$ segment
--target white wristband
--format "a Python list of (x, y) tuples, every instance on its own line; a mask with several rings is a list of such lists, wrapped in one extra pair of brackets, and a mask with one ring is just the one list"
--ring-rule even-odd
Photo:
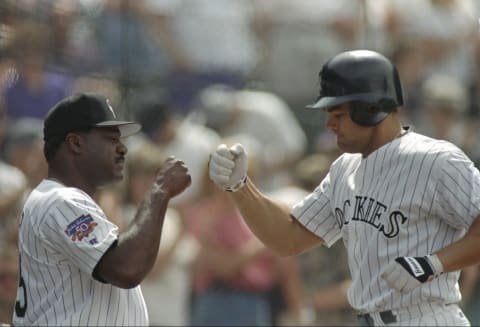
[(427, 256), (427, 257), (430, 262), (433, 271), (435, 276), (437, 276), (444, 272), (444, 268), (443, 265), (437, 255), (434, 254), (432, 255)]

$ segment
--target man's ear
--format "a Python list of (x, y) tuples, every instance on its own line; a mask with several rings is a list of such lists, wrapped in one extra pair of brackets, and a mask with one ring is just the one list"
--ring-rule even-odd
[(76, 154), (80, 154), (82, 152), (82, 148), (84, 143), (84, 139), (80, 134), (74, 133), (68, 133), (66, 137), (65, 136), (65, 141), (68, 149), (74, 153)]

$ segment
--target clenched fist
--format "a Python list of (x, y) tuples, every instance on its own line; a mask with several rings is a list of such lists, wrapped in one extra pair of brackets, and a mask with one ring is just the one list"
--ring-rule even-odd
[(164, 192), (172, 198), (184, 191), (191, 183), (191, 177), (188, 172), (188, 170), (183, 161), (171, 156), (164, 163), (157, 174), (155, 182), (159, 189)]
[(209, 177), (216, 185), (227, 191), (234, 192), (243, 187), (246, 181), (248, 165), (247, 154), (245, 150), (241, 144), (238, 143), (229, 148), (224, 144), (219, 145), (214, 153), (211, 155), (209, 163)]

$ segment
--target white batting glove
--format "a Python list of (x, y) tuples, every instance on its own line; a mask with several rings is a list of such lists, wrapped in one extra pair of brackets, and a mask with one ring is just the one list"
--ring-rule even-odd
[(229, 192), (235, 192), (244, 186), (246, 182), (248, 165), (247, 154), (245, 150), (241, 144), (238, 143), (229, 148), (224, 144), (219, 145), (214, 153), (210, 156), (209, 165), (209, 178), (218, 186)]
[(410, 292), (424, 283), (428, 282), (437, 277), (443, 272), (443, 266), (436, 254), (423, 257), (399, 257), (390, 263), (382, 273), (381, 276), (387, 283), (390, 287), (400, 292)]

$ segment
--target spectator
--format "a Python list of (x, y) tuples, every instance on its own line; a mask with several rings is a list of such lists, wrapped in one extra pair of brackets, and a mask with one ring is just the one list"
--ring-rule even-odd
[(164, 47), (151, 33), (145, 21), (145, 5), (143, 0), (136, 1), (118, 0), (105, 0), (102, 8), (94, 18), (95, 39), (102, 65), (106, 69), (105, 73), (117, 80), (122, 95), (126, 95), (130, 90), (140, 90), (152, 88), (158, 89), (164, 87), (166, 77), (171, 69), (171, 59)]
[[(321, 326), (326, 325), (332, 326), (337, 325), (345, 326), (356, 324), (355, 314), (347, 301), (347, 289), (352, 282), (346, 264), (347, 260), (345, 249), (339, 244), (333, 246), (327, 251), (323, 248), (318, 248), (302, 254), (297, 259), (300, 278), (302, 282), (302, 296), (300, 314), (296, 324)], [(326, 174), (330, 165), (340, 153), (336, 151), (325, 151), (321, 154), (312, 154), (304, 157), (296, 163), (292, 171), (292, 184), (268, 194), (272, 198), (292, 206), (316, 188), (319, 182)], [(291, 321), (286, 325), (292, 325), (296, 323)], [(325, 271), (325, 266), (329, 266), (331, 268)]]
[(200, 93), (198, 103), (199, 119), (203, 119), (205, 124), (218, 132), (222, 137), (234, 139), (234, 136), (252, 138), (258, 142), (262, 148), (257, 159), (262, 171), (268, 171), (268, 174), (259, 174), (257, 178), (262, 187), (271, 188), (275, 185), (288, 184), (288, 168), (294, 162), (306, 151), (307, 142), (306, 135), (285, 101), (275, 94), (270, 92), (246, 89), (242, 90), (235, 90), (224, 85), (214, 85), (207, 88)]
[[(26, 176), (20, 169), (4, 161), (3, 155), (0, 158), (0, 258), (1, 262), (0, 267), (0, 322), (11, 323), (13, 304), (15, 301), (16, 291), (18, 283), (17, 233), (22, 204), (23, 206), (24, 197), (28, 189)], [(6, 133), (6, 116), (2, 106), (0, 106), (0, 144), (4, 145), (4, 140)]]
[(48, 52), (50, 44), (50, 29), (46, 24), (27, 20), (21, 22), (17, 22), (14, 27), (12, 41), (10, 45), (10, 54), (14, 60), (14, 67), (17, 75), (10, 82), (6, 87), (3, 95), (6, 107), (6, 112), (9, 119), (14, 120), (24, 117), (43, 119), (49, 109), (61, 99), (65, 97), (71, 93), (71, 88), (70, 81), (64, 76), (51, 72), (47, 70)]
[(473, 131), (468, 128), (467, 116), (469, 105), (468, 89), (461, 81), (454, 77), (436, 74), (438, 75), (433, 75), (424, 82), (422, 90), (423, 102), (425, 109), (421, 118), (417, 122), (416, 128), (428, 135), (437, 138), (445, 139), (457, 145), (471, 157), (474, 162), (480, 161), (480, 148), (474, 141), (478, 136), (478, 131)]
[(399, 43), (393, 46), (393, 50), (391, 55), (392, 61), (396, 64), (399, 74), (402, 78), (403, 82), (402, 87), (405, 95), (404, 100), (405, 118), (411, 122), (415, 122), (419, 120), (424, 110), (422, 100), (422, 84), (426, 77), (426, 69), (425, 58), (418, 40), (410, 39), (402, 39)]
[[(206, 171), (204, 178), (205, 186), (202, 199), (189, 208), (189, 227), (200, 243), (200, 251), (193, 269), (193, 294), (191, 324), (195, 326), (225, 326), (229, 325), (246, 326), (271, 326), (276, 324), (280, 313), (286, 313), (298, 323), (299, 307), (299, 285), (294, 285), (299, 281), (295, 275), (295, 261), (281, 259), (263, 246), (243, 222), (240, 215), (229, 198), (217, 189), (207, 179)], [(273, 293), (277, 297), (272, 300)]]
[(462, 141), (462, 125), (465, 121), (466, 115), (466, 111), (468, 107), (468, 94), (466, 88), (458, 78), (438, 74), (429, 77), (423, 84), (422, 92), (423, 98), (423, 102), (427, 116), (427, 125), (431, 124), (431, 126), (425, 126), (426, 128), (430, 127), (431, 129), (429, 134), (437, 138), (444, 138), (456, 144), (461, 145)]
[(394, 17), (397, 33), (397, 38), (414, 38), (418, 39), (425, 57), (427, 76), (436, 73), (449, 75), (458, 79), (463, 83), (469, 84), (473, 77), (473, 58), (472, 53), (478, 27), (475, 5), (475, 1), (467, 0), (431, 0), (425, 1), (407, 0), (388, 0), (388, 10)]
[(47, 176), (47, 164), (43, 156), (43, 121), (35, 118), (20, 118), (10, 125), (7, 134), (5, 148), (5, 158), (8, 163), (18, 168), (24, 173), (27, 178), (29, 188), (33, 188), (43, 179)]
[[(173, 109), (180, 114), (185, 114), (193, 108), (196, 97), (203, 88), (213, 84), (225, 84), (235, 88), (240, 88), (250, 81), (260, 58), (260, 54), (257, 37), (254, 28), (255, 14), (252, 0), (198, 0), (194, 1), (182, 0), (169, 1), (161, 8), (169, 20), (168, 26), (176, 42), (179, 54), (182, 58), (183, 66), (176, 70), (170, 81), (172, 85), (171, 104)], [(155, 0), (149, 1), (154, 4)]]
[[(300, 255), (299, 260), (302, 279), (304, 283), (304, 306), (313, 309), (313, 325), (345, 326), (357, 324), (356, 316), (347, 299), (347, 290), (351, 283), (350, 273), (347, 267), (347, 257), (346, 252), (342, 244), (335, 244), (329, 249), (322, 247), (314, 249)], [(309, 193), (315, 189), (328, 172), (331, 163), (340, 155), (339, 150), (328, 152), (320, 154), (312, 154), (305, 157), (296, 164), (293, 170), (294, 179), (302, 191)], [(326, 270), (324, 266), (328, 266), (331, 268)]]
[[(183, 219), (174, 208), (167, 208), (158, 255), (154, 266), (141, 285), (149, 315), (150, 324), (154, 326), (184, 326), (189, 324), (188, 318), (190, 310), (191, 272), (191, 265), (196, 256), (197, 248), (196, 241), (187, 233)], [(127, 161), (127, 176), (124, 187), (125, 193), (122, 204), (122, 211), (124, 219), (122, 226), (127, 226), (130, 222), (125, 217), (132, 217), (136, 209), (143, 200), (146, 193), (155, 178), (157, 167), (165, 161), (166, 157), (160, 148), (149, 141), (145, 141), (129, 154)]]
[(176, 198), (172, 200), (171, 204), (176, 207), (189, 204), (201, 195), (202, 190), (201, 183), (203, 173), (206, 168), (211, 150), (215, 148), (216, 144), (220, 139), (218, 134), (214, 130), (204, 126), (190, 119), (184, 119), (180, 116), (176, 116), (170, 111), (168, 106), (161, 100), (133, 98), (129, 101), (136, 104), (138, 108), (135, 112), (136, 120), (142, 123), (144, 135), (158, 146), (159, 146), (163, 153), (181, 158), (189, 168), (192, 180), (192, 185)]
[(316, 92), (315, 76), (311, 75), (311, 66), (317, 67), (335, 53), (358, 46), (361, 40), (363, 27), (362, 23), (363, 1), (339, 0), (335, 1), (321, 0), (279, 0), (275, 1), (256, 1), (255, 6), (257, 13), (257, 24), (260, 28), (258, 34), (262, 42), (264, 54), (259, 73), (259, 79), (265, 83), (268, 89), (284, 98), (290, 106), (295, 107), (310, 100), (310, 95)]

